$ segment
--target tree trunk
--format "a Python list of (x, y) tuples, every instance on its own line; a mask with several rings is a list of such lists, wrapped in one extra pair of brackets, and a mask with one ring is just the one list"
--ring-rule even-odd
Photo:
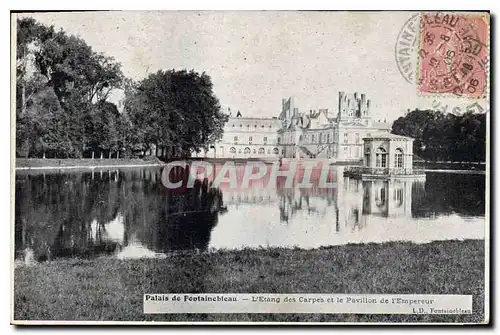
[(103, 159), (103, 152), (101, 151), (100, 155), (100, 159)]
[(119, 159), (119, 149), (116, 154), (116, 158)]
[(46, 159), (46, 154), (44, 150), (43, 155), (43, 159)]
[(109, 152), (108, 159), (111, 159), (111, 154), (112, 154), (110, 149)]
[(26, 102), (25, 87), (24, 80), (22, 81), (21, 94), (22, 103), (21, 108), (21, 115), (25, 116), (24, 115), (26, 108)]
[(95, 152), (92, 150), (92, 161), (94, 158)]

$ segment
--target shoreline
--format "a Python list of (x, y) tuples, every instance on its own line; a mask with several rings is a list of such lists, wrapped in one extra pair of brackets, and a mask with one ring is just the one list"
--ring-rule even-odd
[(131, 159), (123, 158), (99, 159), (101, 158), (93, 159), (88, 158), (76, 159), (59, 159), (49, 158), (45, 159), (37, 158), (31, 158), (27, 159), (21, 158), (16, 158), (15, 163), (14, 170), (45, 170), (80, 169), (116, 168), (139, 167), (156, 167), (165, 165), (165, 163), (155, 157), (147, 160), (136, 158)]
[(124, 168), (147, 167), (158, 167), (166, 165), (165, 163), (157, 163), (153, 164), (134, 164), (112, 165), (104, 165), (84, 166), (86, 165), (78, 166), (54, 166), (32, 167), (15, 167), (15, 170), (49, 170), (72, 169), (88, 169), (111, 168)]

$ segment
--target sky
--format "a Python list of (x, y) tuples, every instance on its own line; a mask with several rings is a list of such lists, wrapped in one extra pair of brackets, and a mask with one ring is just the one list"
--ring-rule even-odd
[[(118, 11), (108, 12), (35, 13), (27, 15), (46, 25), (52, 25), (84, 39), (94, 50), (113, 57), (122, 64), (124, 75), (138, 81), (161, 69), (190, 69), (210, 75), (214, 85), (214, 91), (224, 108), (230, 107), (232, 111), (240, 110), (244, 117), (277, 117), (281, 110), (281, 99), (293, 96), (300, 111), (324, 108), (338, 112), (338, 91), (364, 93), (371, 100), (373, 118), (391, 121), (403, 115), (409, 109), (442, 106), (464, 106), (472, 102), (464, 99), (418, 96), (416, 85), (406, 81), (398, 69), (395, 56), (395, 47), (398, 35), (405, 23), (415, 13), (407, 12), (341, 12), (319, 11)], [(485, 109), (488, 104), (485, 100), (479, 102)], [(116, 93), (113, 99), (119, 100), (120, 95)]]

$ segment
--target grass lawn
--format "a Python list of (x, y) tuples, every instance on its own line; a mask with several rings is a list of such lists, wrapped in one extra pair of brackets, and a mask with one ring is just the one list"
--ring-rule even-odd
[[(459, 241), (435, 242), (429, 244), (395, 243), (337, 246), (312, 250), (290, 249), (271, 249), (212, 252), (208, 253), (173, 255), (160, 259), (124, 260), (105, 258), (90, 260), (58, 260), (30, 266), (20, 266), (15, 269), (14, 292), (14, 320), (51, 320), (194, 321), (335, 322), (484, 322), (484, 269), (485, 263), (484, 240)], [(473, 295), (473, 315), (379, 315), (319, 314), (178, 314), (146, 315), (142, 314), (144, 293), (284, 293), (395, 294), (456, 294)]]

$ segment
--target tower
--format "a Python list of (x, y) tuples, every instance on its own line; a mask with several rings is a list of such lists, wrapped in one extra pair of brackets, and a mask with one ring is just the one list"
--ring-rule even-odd
[(344, 92), (339, 92), (339, 105), (338, 120), (366, 119), (370, 119), (370, 100), (366, 99), (366, 94), (359, 94), (356, 92), (353, 94), (347, 94)]

